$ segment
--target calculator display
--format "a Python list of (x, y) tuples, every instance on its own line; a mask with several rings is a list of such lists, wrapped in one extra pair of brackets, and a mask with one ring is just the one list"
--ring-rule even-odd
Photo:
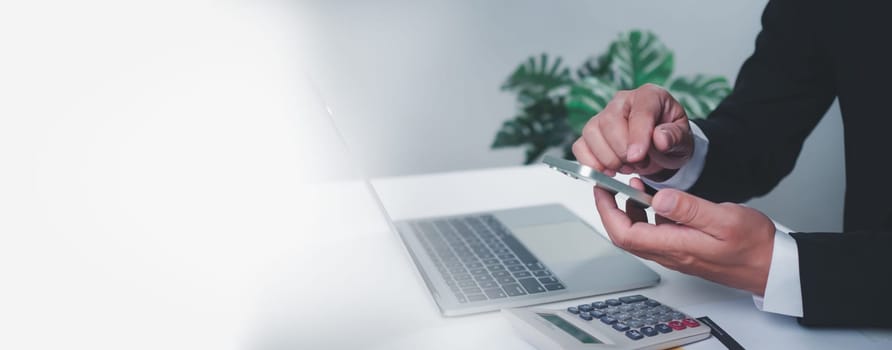
[(590, 344), (604, 344), (600, 340), (592, 336), (579, 328), (571, 324), (562, 318), (554, 314), (546, 313), (536, 313), (541, 317), (559, 328), (583, 343)]

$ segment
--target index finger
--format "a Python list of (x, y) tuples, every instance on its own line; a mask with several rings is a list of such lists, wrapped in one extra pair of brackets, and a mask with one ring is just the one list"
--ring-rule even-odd
[(635, 97), (631, 105), (631, 109), (629, 115), (629, 144), (627, 152), (627, 161), (631, 163), (643, 161), (647, 154), (651, 146), (653, 131), (656, 121), (659, 117), (662, 110), (660, 100), (657, 96), (650, 94), (645, 91), (641, 91)]

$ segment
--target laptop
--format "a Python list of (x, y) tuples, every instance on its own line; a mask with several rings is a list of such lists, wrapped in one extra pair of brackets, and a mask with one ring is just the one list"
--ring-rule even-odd
[[(498, 208), (488, 211), (393, 221), (371, 182), (364, 174), (360, 176), (390, 227), (400, 238), (443, 316), (458, 316), (623, 291), (656, 285), (660, 277), (635, 257), (617, 248), (582, 219), (560, 204), (548, 204), (511, 208)], [(353, 159), (332, 112), (324, 103), (320, 93), (308, 78), (306, 82), (315, 96), (307, 100), (318, 102), (311, 117), (316, 125), (327, 124), (327, 133), (337, 138), (348, 160)], [(339, 162), (353, 164), (354, 173), (359, 162)]]

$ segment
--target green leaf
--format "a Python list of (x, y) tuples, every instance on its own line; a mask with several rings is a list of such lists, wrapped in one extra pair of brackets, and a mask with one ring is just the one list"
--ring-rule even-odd
[(609, 47), (608, 51), (610, 68), (610, 77), (614, 85), (623, 90), (633, 89), (648, 83), (663, 85), (668, 79), (674, 68), (674, 55), (652, 32), (633, 30), (621, 34)]
[(731, 87), (726, 79), (720, 76), (710, 76), (699, 74), (690, 77), (678, 77), (672, 80), (668, 85), (668, 90), (679, 103), (683, 105), (687, 112), (689, 118), (695, 119), (706, 118), (731, 91)]
[(502, 89), (508, 91), (513, 91), (517, 92), (518, 100), (524, 105), (530, 105), (543, 98), (547, 97), (549, 93), (553, 90), (571, 83), (572, 80), (569, 69), (563, 66), (560, 56), (550, 62), (548, 55), (543, 53), (538, 57), (532, 56), (519, 66), (515, 70), (503, 84)]
[(529, 164), (535, 161), (549, 148), (564, 145), (573, 134), (567, 124), (566, 109), (562, 98), (545, 98), (525, 107), (520, 115), (511, 120), (504, 122), (491, 147), (498, 148), (526, 145), (526, 153), (525, 164)]
[(611, 75), (611, 69), (610, 64), (612, 56), (607, 53), (605, 53), (596, 57), (592, 57), (586, 60), (576, 72), (577, 76), (581, 79), (588, 77), (593, 77), (605, 80), (610, 79)]
[(581, 133), (583, 127), (589, 119), (601, 111), (613, 97), (617, 90), (612, 84), (607, 81), (592, 76), (583, 79), (579, 82), (571, 87), (569, 93), (566, 104), (568, 116), (568, 124), (577, 134)]

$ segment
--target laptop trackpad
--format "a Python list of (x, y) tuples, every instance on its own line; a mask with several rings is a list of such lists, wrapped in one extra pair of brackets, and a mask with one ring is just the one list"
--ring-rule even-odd
[(561, 223), (512, 228), (512, 232), (531, 252), (560, 277), (563, 273), (572, 272), (579, 273), (581, 269), (585, 269), (609, 257), (614, 257), (621, 254), (619, 250), (589, 226), (579, 221), (566, 221)]

